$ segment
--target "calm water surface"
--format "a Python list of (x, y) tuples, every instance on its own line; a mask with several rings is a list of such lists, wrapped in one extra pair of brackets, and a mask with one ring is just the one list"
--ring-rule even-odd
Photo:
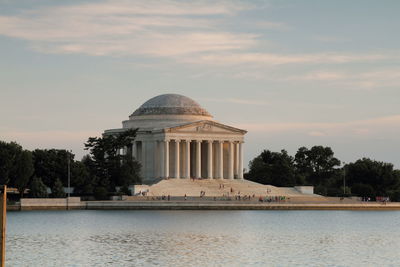
[(13, 266), (400, 266), (400, 212), (344, 211), (33, 211), (29, 212), (8, 212), (7, 239), (7, 266)]

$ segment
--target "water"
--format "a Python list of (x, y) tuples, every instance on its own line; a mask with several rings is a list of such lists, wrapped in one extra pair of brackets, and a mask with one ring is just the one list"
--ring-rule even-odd
[(400, 266), (400, 212), (394, 211), (376, 212), (372, 211), (33, 211), (29, 212), (8, 212), (6, 266), (193, 266)]

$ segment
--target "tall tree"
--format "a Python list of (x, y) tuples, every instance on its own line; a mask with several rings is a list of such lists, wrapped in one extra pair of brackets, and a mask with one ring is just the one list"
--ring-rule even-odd
[(106, 188), (108, 190), (114, 191), (116, 186), (122, 186), (127, 184), (140, 182), (139, 174), (140, 170), (140, 165), (131, 156), (129, 152), (127, 155), (122, 155), (117, 152), (126, 147), (130, 147), (132, 142), (136, 136), (137, 129), (130, 129), (117, 135), (106, 135), (100, 138), (98, 137), (90, 137), (85, 144), (85, 149), (90, 151), (90, 160), (86, 159), (86, 165), (88, 166), (92, 176), (96, 178), (96, 187)]
[(14, 142), (9, 143), (1, 141), (0, 142), (0, 184), (4, 185), (5, 184), (9, 184), (10, 180), (10, 173), (16, 163), (19, 156), (22, 151), (22, 147), (16, 143)]
[(296, 175), (302, 179), (303, 179), (305, 183), (316, 186), (317, 185), (326, 184), (333, 176), (337, 175), (338, 169), (341, 163), (334, 155), (333, 150), (329, 147), (317, 146), (313, 146), (310, 150), (304, 147), (299, 148), (295, 156)]
[(58, 178), (57, 178), (54, 183), (54, 186), (52, 188), (52, 197), (57, 198), (64, 198), (66, 194), (65, 193), (63, 185), (60, 179)]
[(34, 176), (31, 181), (30, 186), (30, 191), (29, 193), (30, 197), (37, 198), (43, 198), (48, 196), (47, 189), (46, 185), (43, 182), (41, 178)]
[(85, 164), (85, 160), (90, 160), (90, 157), (86, 156), (82, 161), (82, 162), (77, 161), (72, 163), (71, 170), (71, 183), (74, 188), (74, 194), (81, 195), (89, 195), (93, 194), (93, 187), (95, 183), (95, 179), (91, 176), (89, 171), (86, 165)]
[(361, 196), (368, 196), (372, 197), (377, 196), (387, 196), (390, 191), (394, 190), (399, 189), (400, 180), (400, 176), (397, 171), (393, 169), (393, 164), (389, 163), (381, 162), (373, 160), (366, 158), (364, 158), (352, 163), (346, 165), (346, 178), (347, 182), (352, 188), (352, 193)]
[(253, 159), (250, 163), (250, 167), (249, 171), (246, 175), (246, 179), (250, 180), (264, 184), (268, 184), (278, 186), (294, 186), (296, 181), (295, 180), (294, 170), (293, 159), (285, 150), (281, 150), (281, 152), (272, 152), (268, 150), (264, 150), (260, 155)]
[(35, 171), (34, 175), (43, 179), (44, 184), (50, 187), (53, 187), (56, 179), (58, 178), (62, 181), (63, 185), (67, 185), (68, 175), (68, 160), (71, 160), (71, 162), (74, 162), (74, 154), (73, 154), (66, 150), (51, 149), (49, 150), (37, 149), (32, 152), (34, 161), (34, 167)]
[(27, 187), (31, 177), (33, 175), (34, 171), (31, 152), (26, 150), (22, 150), (17, 157), (11, 172), (10, 175), (10, 182), (11, 186), (13, 186), (17, 188), (20, 193), (21, 197), (23, 197), (24, 192)]

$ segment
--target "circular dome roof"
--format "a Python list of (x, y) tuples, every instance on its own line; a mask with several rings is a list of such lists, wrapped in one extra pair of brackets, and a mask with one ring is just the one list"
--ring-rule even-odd
[(206, 110), (201, 107), (198, 103), (191, 99), (185, 96), (177, 94), (164, 94), (152, 98), (140, 106), (131, 116), (150, 115), (192, 115), (211, 116)]

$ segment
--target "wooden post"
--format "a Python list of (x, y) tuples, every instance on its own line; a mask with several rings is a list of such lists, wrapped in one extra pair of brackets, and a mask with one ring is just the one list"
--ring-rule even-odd
[(5, 254), (6, 234), (6, 220), (7, 200), (7, 187), (5, 184), (3, 187), (3, 191), (0, 197), (0, 219), (1, 239), (1, 245), (0, 256), (1, 258), (0, 267), (4, 267), (5, 265)]

